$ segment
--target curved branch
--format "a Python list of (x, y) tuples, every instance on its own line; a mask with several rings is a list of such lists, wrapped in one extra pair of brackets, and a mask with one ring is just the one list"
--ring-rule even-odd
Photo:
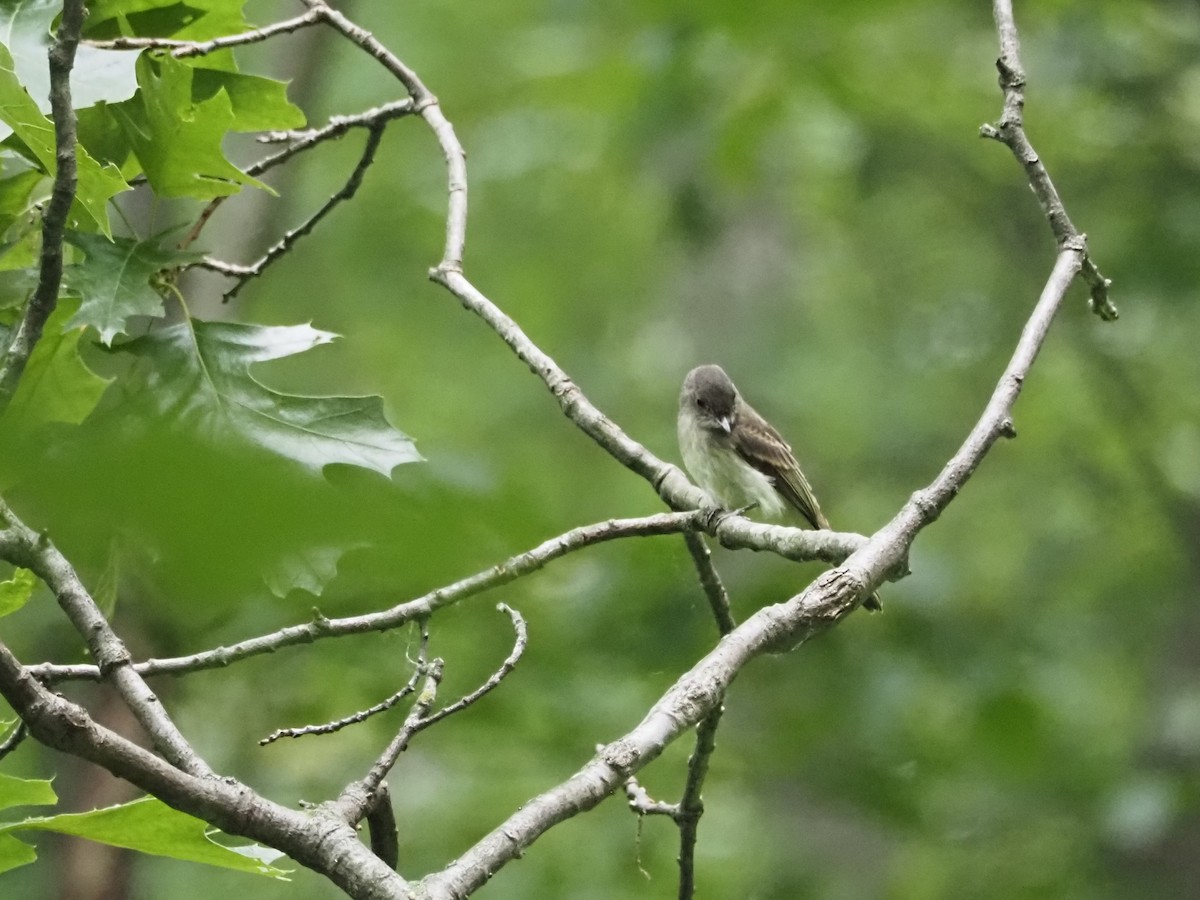
[(292, 810), (268, 800), (234, 779), (197, 776), (181, 771), (145, 749), (93, 721), (85, 709), (47, 690), (23, 667), (4, 644), (0, 642), (0, 693), (27, 724), (31, 734), (44, 745), (89, 761), (164, 801), (174, 808), (211, 823), (227, 833), (246, 837), (285, 852), (289, 857), (329, 878), (351, 897), (371, 900), (404, 897), (409, 884), (360, 841), (355, 830), (320, 808), (313, 812)]
[(84, 640), (91, 656), (96, 662), (97, 677), (110, 682), (159, 750), (174, 765), (192, 775), (213, 775), (212, 771), (182, 735), (147, 684), (135, 670), (129, 652), (109, 623), (69, 562), (45, 536), (38, 534), (18, 520), (4, 502), (0, 499), (0, 558), (30, 570), (48, 586), (74, 628)]

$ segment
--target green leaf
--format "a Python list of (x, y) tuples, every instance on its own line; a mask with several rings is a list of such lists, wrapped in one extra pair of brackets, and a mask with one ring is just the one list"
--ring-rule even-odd
[[(0, 0), (0, 42), (10, 51), (17, 76), (43, 113), (50, 112), (48, 52), (51, 42), (51, 23), (62, 11), (62, 0)], [(137, 87), (135, 73), (136, 53), (99, 49), (82, 43), (77, 49), (71, 80), (72, 102), (76, 109), (91, 106), (99, 102), (118, 102), (131, 98)]]
[(0, 180), (0, 234), (6, 232), (17, 219), (27, 214), (31, 207), (31, 200), (34, 189), (45, 179), (44, 173), (35, 169), (30, 169)]
[[(0, 617), (10, 614), (18, 610), (28, 601), (37, 582), (36, 576), (30, 571), (26, 569), (18, 568), (11, 579), (0, 583)], [(8, 776), (0, 776), (0, 808), (5, 807), (5, 785), (2, 779)]]
[(18, 806), (51, 805), (56, 803), (58, 798), (53, 789), (51, 781), (42, 779), (24, 779), (0, 773), (0, 810)]
[[(21, 84), (13, 68), (12, 59), (7, 49), (0, 47), (0, 118), (26, 146), (45, 172), (52, 176), (56, 171), (54, 125), (42, 113)], [(130, 188), (115, 167), (110, 165), (102, 167), (81, 147), (77, 147), (78, 187), (70, 218), (77, 226), (81, 223), (105, 233), (110, 234), (106, 205), (111, 197)]]
[(150, 282), (163, 270), (178, 267), (202, 257), (201, 253), (160, 248), (154, 241), (137, 241), (126, 238), (107, 239), (95, 234), (68, 232), (66, 240), (86, 253), (85, 262), (65, 269), (64, 278), (67, 285), (82, 295), (82, 305), (67, 327), (92, 326), (99, 332), (101, 341), (108, 346), (115, 335), (126, 332), (128, 319), (134, 316), (161, 317), (164, 313), (161, 296)]
[(298, 128), (306, 125), (306, 118), (302, 110), (287, 100), (286, 83), (272, 79), (204, 67), (194, 67), (193, 72), (192, 94), (194, 101), (201, 102), (223, 90), (231, 102), (234, 118), (231, 129), (239, 132)]
[(229, 95), (222, 90), (199, 102), (194, 101), (192, 93), (194, 68), (169, 56), (154, 59), (143, 55), (138, 64), (139, 93), (131, 100), (111, 107), (155, 192), (161, 196), (207, 199), (236, 193), (244, 183), (271, 190), (234, 166), (223, 155), (221, 142), (234, 125), (235, 115)]
[(339, 561), (349, 547), (320, 546), (300, 548), (287, 553), (264, 569), (263, 579), (272, 593), (279, 598), (285, 598), (293, 590), (302, 590), (319, 597), (326, 586), (337, 574)]
[(91, 371), (79, 355), (78, 346), (84, 332), (82, 325), (75, 322), (78, 300), (62, 298), (47, 323), (41, 339), (35, 347), (11, 403), (0, 418), (0, 431), (26, 432), (39, 425), (50, 422), (78, 424), (90, 414), (111, 380), (103, 378)]
[(306, 325), (273, 327), (192, 320), (148, 334), (118, 347), (148, 360), (144, 397), (159, 416), (184, 423), (215, 442), (245, 441), (317, 471), (332, 463), (360, 466), (387, 474), (397, 465), (422, 459), (410, 439), (386, 422), (381, 397), (310, 397), (278, 393), (262, 385), (249, 373), (250, 364), (295, 355), (337, 337)]
[[(156, 855), (285, 880), (288, 873), (269, 864), (281, 857), (281, 853), (254, 845), (227, 847), (213, 841), (210, 836), (214, 832), (203, 821), (173, 809), (155, 798), (147, 797), (128, 803), (84, 813), (31, 818), (18, 822), (0, 824), (0, 837), (14, 831), (37, 830), (68, 834), (110, 845)], [(5, 851), (0, 844), (0, 855)]]
[[(141, 36), (169, 37), (186, 40), (203, 40), (219, 36), (236, 34), (249, 29), (241, 10), (246, 0), (189, 0), (185, 3), (178, 0), (94, 0), (88, 4), (89, 17), (84, 30), (89, 36), (101, 38), (131, 33)], [(132, 32), (122, 26), (124, 22), (133, 26)]]
[(0, 874), (23, 865), (36, 861), (37, 857), (34, 848), (8, 834), (0, 834)]

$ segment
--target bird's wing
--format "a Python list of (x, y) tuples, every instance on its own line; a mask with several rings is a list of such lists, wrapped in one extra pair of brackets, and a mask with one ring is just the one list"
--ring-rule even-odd
[(831, 528), (821, 510), (810, 485), (800, 468), (789, 446), (774, 428), (753, 410), (745, 410), (738, 427), (734, 429), (734, 450), (750, 465), (771, 479), (774, 487), (786, 501), (802, 515), (814, 528), (826, 529)]

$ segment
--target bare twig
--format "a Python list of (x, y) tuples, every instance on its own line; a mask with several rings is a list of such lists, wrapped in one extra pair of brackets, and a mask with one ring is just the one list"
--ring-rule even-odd
[(329, 198), (317, 211), (298, 227), (290, 230), (258, 260), (243, 271), (234, 286), (224, 293), (223, 300), (227, 302), (233, 299), (249, 281), (260, 276), (274, 262), (281, 257), (301, 238), (307, 235), (339, 204), (352, 198), (360, 187), (366, 171), (374, 161), (385, 127), (385, 120), (378, 120), (369, 127), (368, 137), (359, 161), (343, 187)]
[(262, 143), (289, 143), (287, 148), (252, 165), (245, 170), (248, 175), (257, 176), (303, 151), (310, 149), (323, 141), (340, 138), (353, 128), (373, 127), (381, 123), (413, 114), (414, 104), (411, 98), (402, 98), (356, 114), (341, 116), (332, 116), (327, 124), (321, 128), (290, 131), (273, 131), (262, 134), (256, 139)]
[[(631, 775), (624, 783), (623, 787), (630, 809), (640, 816), (655, 815), (666, 816), (673, 819), (678, 815), (679, 805), (657, 800), (651, 797), (647, 790), (642, 786), (636, 776)], [(603, 750), (602, 745), (596, 750)]]
[(322, 16), (317, 10), (310, 10), (298, 16), (235, 35), (224, 36), (206, 41), (188, 41), (159, 38), (120, 37), (109, 40), (87, 40), (86, 44), (98, 49), (115, 50), (168, 50), (174, 58), (185, 58), (205, 55), (220, 50), (264, 41), (279, 34), (290, 33), (321, 22)]
[(43, 215), (38, 283), (0, 361), (0, 413), (8, 407), (34, 348), (40, 339), (46, 322), (56, 307), (63, 271), (63, 243), (65, 230), (77, 187), (76, 120), (71, 97), (70, 79), (85, 14), (84, 0), (65, 0), (56, 38), (49, 51), (51, 117), (54, 125), (56, 161), (52, 193)]
[[(696, 745), (689, 759), (685, 787), (680, 801), (675, 807), (673, 818), (679, 829), (680, 849), (678, 860), (680, 876), (678, 897), (682, 900), (690, 900), (694, 896), (695, 880), (695, 850), (698, 834), (698, 825), (704, 811), (702, 792), (712, 754), (715, 750), (715, 737), (724, 709), (723, 702), (719, 702), (699, 723), (696, 730)], [(687, 532), (684, 536), (698, 572), (701, 583), (709, 600), (719, 632), (723, 637), (737, 627), (730, 608), (729, 597), (711, 560), (711, 554), (700, 534)]]
[(732, 614), (728, 594), (712, 562), (711, 553), (701, 535), (695, 532), (685, 532), (684, 537), (687, 547), (695, 565), (701, 585), (710, 604), (719, 633), (723, 636), (733, 630), (737, 623)]
[[(413, 102), (409, 97), (352, 115), (332, 117), (323, 128), (295, 131), (282, 131), (268, 132), (258, 137), (259, 142), (270, 143), (288, 142), (289, 146), (247, 167), (244, 174), (256, 177), (285, 162), (297, 155), (326, 141), (340, 138), (352, 129), (362, 127), (374, 129), (392, 120), (413, 113)], [(196, 222), (178, 246), (184, 250), (194, 242), (211, 217), (231, 195), (214, 197), (203, 209)], [(249, 278), (255, 267), (233, 264), (210, 258), (195, 263), (193, 267), (206, 268), (234, 278)]]
[[(1000, 55), (996, 62), (1004, 98), (1002, 114), (998, 122), (981, 126), (981, 136), (999, 141), (1007, 146), (1026, 171), (1027, 178), (1049, 222), (1059, 247), (1081, 246), (1085, 236), (1074, 226), (1047, 171), (1026, 135), (1023, 122), (1024, 93), (1026, 78), (1019, 56), (1019, 40), (1013, 16), (1011, 0), (994, 0), (993, 8), (1000, 44)], [(1102, 275), (1085, 248), (1081, 272), (1090, 289), (1090, 307), (1102, 320), (1111, 321), (1118, 318), (1118, 311), (1107, 293), (1112, 282)]]
[[(225, 667), (250, 657), (326, 638), (388, 630), (430, 615), (435, 611), (532, 573), (560, 557), (592, 545), (626, 537), (642, 537), (673, 534), (703, 526), (703, 513), (665, 513), (633, 519), (613, 519), (576, 528), (478, 573), (382, 611), (358, 616), (333, 619), (318, 615), (311, 622), (292, 626), (226, 646), (185, 656), (150, 660), (135, 664), (134, 669), (143, 676), (178, 675), (201, 670)], [(39, 679), (50, 684), (70, 680), (98, 680), (101, 674), (96, 666), (41, 664), (31, 668)], [(829, 533), (789, 529), (797, 534), (797, 547), (806, 537), (825, 538)], [(847, 542), (843, 560), (863, 539), (846, 534)]]
[(704, 811), (704, 806), (701, 794), (708, 771), (710, 758), (715, 750), (715, 737), (724, 709), (723, 702), (719, 701), (701, 720), (696, 729), (696, 744), (688, 763), (688, 772), (684, 790), (674, 819), (679, 828), (680, 850), (678, 861), (680, 874), (678, 900), (691, 900), (695, 892), (695, 851), (698, 835), (698, 826)]
[(280, 729), (260, 740), (259, 745), (266, 745), (284, 737), (294, 738), (308, 735), (333, 733), (351, 725), (360, 723), (375, 715), (393, 708), (400, 700), (414, 692), (420, 679), (426, 674), (429, 637), (428, 623), (422, 620), (420, 645), (413, 673), (404, 686), (398, 691), (385, 700), (366, 709), (332, 722), (301, 727)]
[(372, 802), (378, 788), (414, 735), (446, 718), (469, 707), (496, 688), (518, 663), (527, 645), (528, 637), (526, 624), (519, 612), (502, 603), (496, 608), (509, 616), (516, 635), (513, 649), (498, 669), (482, 684), (469, 694), (435, 712), (430, 713), (442, 675), (442, 660), (436, 659), (431, 662), (425, 685), (404, 725), (362, 780), (348, 785), (335, 804), (339, 815), (346, 821), (353, 824), (361, 820)]

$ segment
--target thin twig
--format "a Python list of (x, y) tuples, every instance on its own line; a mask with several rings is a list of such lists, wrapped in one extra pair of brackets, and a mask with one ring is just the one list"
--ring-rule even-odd
[(684, 790), (674, 819), (679, 828), (680, 848), (678, 863), (680, 874), (678, 896), (680, 900), (691, 900), (695, 892), (695, 852), (698, 836), (698, 826), (705, 809), (701, 794), (708, 771), (710, 759), (715, 749), (715, 736), (724, 710), (723, 697), (701, 720), (696, 729), (696, 744), (688, 763), (688, 772)]
[(352, 198), (360, 187), (366, 171), (374, 161), (385, 127), (385, 122), (377, 121), (369, 127), (368, 137), (359, 161), (343, 187), (329, 198), (315, 213), (299, 226), (290, 230), (258, 260), (249, 266), (247, 271), (240, 275), (239, 279), (223, 296), (223, 301), (227, 302), (235, 298), (245, 285), (254, 278), (260, 277), (269, 266), (289, 251), (298, 240), (308, 235), (339, 204)]
[(320, 128), (288, 131), (274, 131), (262, 133), (257, 139), (261, 143), (289, 143), (287, 148), (248, 167), (246, 173), (253, 176), (260, 175), (293, 156), (327, 140), (340, 138), (354, 128), (373, 127), (380, 123), (410, 115), (414, 112), (414, 104), (411, 98), (403, 98), (355, 114), (331, 117), (328, 123)]
[(49, 50), (50, 100), (56, 147), (56, 165), (51, 196), (43, 215), (38, 283), (0, 361), (0, 413), (8, 407), (31, 355), (42, 334), (45, 324), (56, 307), (63, 271), (63, 243), (66, 226), (77, 188), (76, 118), (72, 102), (70, 78), (85, 15), (84, 0), (65, 0), (56, 39)]
[(295, 738), (308, 735), (320, 735), (333, 733), (351, 725), (358, 724), (375, 715), (393, 708), (400, 700), (414, 692), (420, 679), (426, 674), (429, 636), (428, 621), (422, 621), (420, 644), (412, 675), (403, 687), (384, 701), (336, 721), (300, 727), (279, 729), (259, 741), (259, 745), (267, 745), (285, 737)]
[[(351, 617), (332, 619), (317, 614), (311, 622), (291, 626), (230, 645), (180, 657), (149, 660), (135, 664), (134, 670), (146, 677), (168, 674), (179, 675), (206, 669), (222, 668), (250, 657), (326, 638), (390, 630), (417, 619), (427, 618), (435, 611), (537, 571), (558, 558), (592, 545), (626, 537), (645, 537), (679, 533), (702, 526), (702, 513), (665, 513), (633, 519), (613, 519), (576, 528), (478, 573), (382, 611)], [(69, 665), (41, 664), (31, 668), (38, 678), (48, 684), (71, 680), (99, 680), (100, 671), (95, 665)], [(4, 544), (0, 541), (0, 558), (6, 558)], [(801, 535), (818, 533), (797, 531)]]
[[(290, 142), (288, 147), (262, 159), (246, 168), (245, 174), (256, 177), (300, 154), (328, 140), (338, 139), (354, 128), (373, 128), (392, 120), (412, 114), (414, 104), (410, 98), (404, 98), (352, 115), (331, 117), (328, 123), (321, 128), (296, 131), (277, 131), (264, 133), (258, 137), (259, 142), (270, 143)], [(205, 224), (230, 195), (222, 195), (211, 200), (205, 207), (186, 237), (180, 243), (180, 250), (190, 246), (198, 237)], [(245, 277), (253, 273), (253, 267), (237, 265), (209, 258), (194, 265), (234, 277)]]
[(719, 633), (723, 636), (733, 630), (737, 622), (732, 615), (729, 597), (720, 577), (713, 564), (710, 551), (701, 535), (695, 532), (685, 532), (684, 537), (687, 547), (692, 558), (702, 587), (709, 602)]
[(295, 32), (305, 27), (317, 24), (323, 19), (318, 11), (311, 9), (301, 15), (256, 29), (234, 35), (224, 36), (205, 41), (189, 41), (158, 38), (120, 37), (109, 40), (87, 40), (86, 44), (97, 49), (114, 50), (168, 50), (174, 58), (185, 58), (205, 55), (220, 50), (264, 41), (279, 34)]
[[(623, 786), (629, 808), (640, 816), (655, 815), (666, 816), (673, 819), (678, 815), (679, 805), (657, 800), (651, 797), (647, 790), (642, 786), (636, 776), (631, 775), (625, 782)], [(602, 746), (596, 750), (603, 750)]]
[[(980, 126), (980, 135), (1005, 144), (1025, 170), (1027, 178), (1047, 218), (1060, 248), (1077, 245), (1084, 240), (1084, 236), (1074, 225), (1044, 165), (1025, 133), (1023, 118), (1025, 75), (1020, 59), (1020, 45), (1013, 15), (1011, 0), (994, 0), (993, 9), (1000, 43), (1000, 55), (996, 62), (1004, 98), (1002, 113), (998, 123)], [(1118, 319), (1118, 310), (1109, 298), (1110, 280), (1104, 277), (1086, 251), (1080, 273), (1089, 286), (1091, 308), (1104, 322)]]
[(509, 616), (515, 633), (513, 649), (498, 669), (480, 686), (455, 702), (430, 713), (442, 675), (442, 660), (436, 659), (430, 664), (425, 686), (403, 726), (362, 780), (348, 785), (334, 805), (342, 819), (352, 824), (358, 822), (365, 814), (378, 788), (415, 735), (440, 721), (473, 705), (497, 687), (513, 670), (523, 654), (528, 642), (527, 626), (521, 614), (502, 602), (496, 608)]

